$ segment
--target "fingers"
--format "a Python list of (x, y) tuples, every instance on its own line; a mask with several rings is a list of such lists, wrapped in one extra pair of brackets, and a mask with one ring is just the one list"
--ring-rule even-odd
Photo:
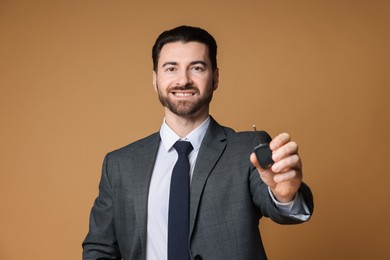
[(271, 141), (270, 146), (271, 150), (273, 150), (273, 151), (279, 148), (290, 141), (290, 135), (287, 133), (282, 133), (277, 136)]
[(300, 170), (301, 166), (300, 159), (298, 153), (298, 144), (290, 139), (290, 135), (286, 133), (282, 133), (275, 137), (270, 144), (270, 147), (273, 152), (272, 157), (273, 161), (275, 162), (271, 169), (276, 173), (283, 172), (289, 169), (296, 169)]
[(291, 169), (297, 170), (301, 170), (301, 164), (300, 157), (297, 155), (299, 154), (293, 154), (284, 158), (277, 160), (274, 159), (275, 163), (273, 164), (271, 168), (274, 173), (282, 173), (287, 171)]
[(299, 178), (299, 172), (295, 170), (291, 170), (281, 174), (275, 174), (274, 179), (274, 181), (277, 183), (281, 183), (290, 180)]
[[(281, 133), (274, 138), (271, 142), (270, 147), (272, 151), (272, 158), (274, 162), (270, 170), (274, 173), (274, 181), (278, 183), (280, 182), (297, 178), (300, 179), (302, 178), (302, 164), (300, 158), (298, 154), (298, 145), (295, 141), (291, 141), (291, 136), (287, 133)], [(260, 166), (255, 155), (251, 155), (251, 162), (261, 171), (265, 171)]]
[(274, 150), (273, 151), (272, 158), (275, 162), (276, 161), (280, 160), (288, 156), (295, 154), (297, 154), (298, 150), (298, 146), (296, 142), (292, 141), (289, 141), (289, 142), (278, 148)]
[(291, 201), (299, 188), (302, 181), (302, 163), (299, 155), (298, 154), (298, 146), (296, 142), (292, 141), (290, 135), (287, 133), (282, 133), (275, 137), (270, 144), (270, 148), (272, 151), (272, 158), (274, 163), (271, 168), (265, 169), (261, 168), (254, 153), (251, 153), (250, 160), (258, 170), (261, 178), (271, 189), (278, 201), (285, 202)]

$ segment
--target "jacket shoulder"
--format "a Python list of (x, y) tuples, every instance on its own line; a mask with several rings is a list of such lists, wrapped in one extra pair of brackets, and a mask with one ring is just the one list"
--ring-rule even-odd
[(115, 157), (126, 157), (130, 156), (140, 150), (146, 148), (150, 148), (159, 144), (160, 138), (159, 132), (156, 132), (148, 136), (133, 142), (127, 145), (112, 151), (108, 153), (110, 156)]

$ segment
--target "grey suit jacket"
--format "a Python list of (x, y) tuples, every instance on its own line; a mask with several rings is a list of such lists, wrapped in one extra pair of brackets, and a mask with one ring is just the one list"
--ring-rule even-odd
[[(267, 187), (261, 180), (257, 171), (251, 164), (249, 160), (250, 154), (258, 143), (253, 132), (234, 132), (232, 129), (220, 126), (213, 118), (203, 140), (196, 163), (191, 184), (190, 207), (190, 247), (191, 259), (218, 260), (238, 260), (267, 259), (258, 227), (260, 218), (264, 216), (282, 224), (297, 224), (303, 221), (279, 213), (275, 207), (269, 195)], [(143, 139), (110, 153), (105, 157), (99, 191), (91, 212), (89, 232), (83, 243), (83, 259), (110, 259), (143, 260), (146, 256), (146, 243), (147, 209), (149, 184), (160, 140), (159, 133), (155, 133)], [(300, 190), (311, 213), (313, 209), (313, 200), (310, 189), (303, 183)]]

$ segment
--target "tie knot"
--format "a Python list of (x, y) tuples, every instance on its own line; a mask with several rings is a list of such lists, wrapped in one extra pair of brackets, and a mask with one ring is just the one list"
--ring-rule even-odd
[(173, 146), (176, 150), (178, 154), (183, 154), (183, 153), (187, 155), (193, 150), (193, 147), (190, 142), (186, 141), (177, 141)]

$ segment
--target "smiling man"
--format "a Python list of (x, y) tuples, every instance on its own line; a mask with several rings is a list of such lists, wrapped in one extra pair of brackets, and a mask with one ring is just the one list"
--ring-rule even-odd
[(217, 64), (217, 46), (215, 40), (207, 31), (197, 27), (181, 26), (162, 33), (157, 39), (152, 49), (153, 65), (153, 85), (165, 110), (165, 117), (159, 131), (145, 138), (110, 153), (105, 157), (99, 191), (91, 212), (89, 232), (83, 243), (83, 259), (128, 259), (165, 260), (208, 259), (212, 260), (267, 259), (258, 227), (260, 218), (264, 216), (282, 224), (298, 224), (310, 219), (313, 209), (313, 199), (310, 190), (302, 181), (302, 165), (298, 152), (298, 146), (287, 133), (278, 134), (270, 144), (274, 164), (268, 169), (261, 168), (252, 150), (259, 143), (253, 132), (236, 132), (230, 128), (219, 125), (209, 114), (209, 105), (219, 82), (219, 72)]
[(217, 88), (218, 84), (218, 69), (213, 69), (208, 53), (208, 49), (206, 45), (198, 42), (172, 42), (163, 46), (159, 56), (157, 69), (153, 73), (153, 83), (159, 97), (160, 101), (165, 108), (165, 119), (168, 125), (172, 125), (172, 128), (176, 128), (173, 124), (186, 124), (184, 128), (177, 126), (180, 131), (181, 136), (185, 136), (203, 122), (205, 121), (209, 114), (209, 106), (214, 92)]

